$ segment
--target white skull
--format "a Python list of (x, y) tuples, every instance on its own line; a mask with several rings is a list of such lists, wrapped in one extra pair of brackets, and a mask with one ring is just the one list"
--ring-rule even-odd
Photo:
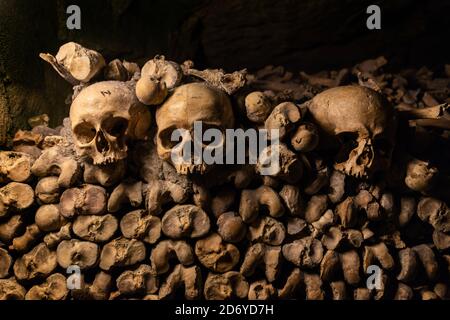
[(114, 163), (127, 157), (128, 141), (135, 139), (145, 139), (151, 122), (151, 116), (147, 108), (138, 101), (133, 90), (125, 82), (113, 81), (106, 81), (93, 84), (82, 90), (72, 103), (70, 111), (70, 118), (76, 149), (78, 154), (92, 159), (94, 165), (102, 165), (110, 163)]
[(340, 142), (342, 147), (336, 159), (335, 168), (340, 171), (352, 176), (362, 178), (370, 177), (375, 171), (388, 169), (395, 143), (396, 121), (393, 109), (383, 96), (368, 88), (360, 86), (343, 86), (327, 90), (314, 97), (308, 105), (308, 109), (314, 120), (321, 130), (330, 136), (336, 137)]
[[(184, 144), (191, 143), (194, 136), (194, 122), (201, 121), (203, 130), (213, 128), (220, 130), (224, 134), (226, 128), (232, 128), (234, 123), (233, 113), (230, 101), (227, 95), (221, 91), (209, 87), (202, 83), (192, 83), (178, 87), (173, 94), (156, 112), (156, 122), (158, 127), (157, 138), (157, 151), (160, 158), (166, 161), (171, 161), (172, 149), (176, 146), (181, 152)], [(198, 173), (203, 174), (207, 168), (205, 164), (195, 164), (193, 160), (191, 164), (186, 163), (174, 164), (177, 172), (182, 174), (193, 173)], [(183, 138), (181, 142), (171, 141), (172, 133), (177, 129), (184, 129), (186, 134)]]

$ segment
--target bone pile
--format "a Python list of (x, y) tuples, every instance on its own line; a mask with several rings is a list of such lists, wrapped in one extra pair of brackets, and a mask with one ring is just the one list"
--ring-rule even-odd
[[(445, 299), (449, 297), (450, 271), (450, 120), (447, 110), (450, 87), (450, 66), (438, 74), (425, 68), (389, 73), (387, 61), (383, 57), (363, 62), (352, 68), (309, 75), (303, 72), (295, 74), (271, 65), (251, 75), (244, 70), (228, 74), (221, 70), (196, 70), (190, 60), (180, 65), (159, 55), (140, 68), (137, 64), (118, 60), (107, 63), (99, 53), (70, 42), (61, 47), (57, 55), (40, 54), (74, 89), (69, 118), (58, 128), (48, 128), (48, 117), (44, 115), (30, 119), (31, 130), (16, 132), (11, 151), (0, 151), (0, 299), (62, 300), (71, 299), (140, 299), (153, 300), (178, 298), (218, 300), (225, 299), (301, 299), (316, 300)], [(170, 156), (174, 143), (169, 140), (175, 128), (191, 129), (195, 120), (223, 132), (228, 128), (263, 128), (280, 130), (280, 172), (273, 176), (260, 175), (261, 165), (172, 165)], [(69, 270), (76, 267), (82, 272), (78, 283)], [(378, 272), (374, 281), (367, 281), (374, 267)]]

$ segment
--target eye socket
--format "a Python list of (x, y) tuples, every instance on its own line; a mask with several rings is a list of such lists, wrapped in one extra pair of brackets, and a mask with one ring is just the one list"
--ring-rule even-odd
[[(178, 130), (178, 128), (174, 126), (167, 128), (160, 132), (158, 137), (162, 146), (167, 149), (171, 149), (174, 147), (182, 141), (182, 137), (180, 137), (176, 140), (172, 142), (172, 133), (176, 130)], [(179, 129), (182, 130), (184, 129)]]
[(124, 135), (128, 127), (128, 120), (124, 118), (118, 117), (113, 117), (105, 120), (102, 125), (102, 128), (110, 135), (117, 137)]
[(390, 152), (392, 148), (392, 144), (391, 143), (388, 139), (382, 138), (377, 138), (379, 139), (375, 139), (373, 143), (375, 151), (382, 155), (388, 155)]
[(357, 133), (349, 132), (343, 132), (345, 133), (340, 133), (337, 137), (340, 142), (342, 146), (338, 153), (336, 157), (336, 161), (339, 163), (347, 161), (349, 157), (351, 150), (352, 150), (357, 147), (357, 142), (356, 142), (358, 135)]
[(76, 138), (79, 142), (83, 144), (87, 144), (93, 141), (96, 135), (96, 129), (90, 123), (86, 122), (82, 122), (75, 127), (73, 131)]

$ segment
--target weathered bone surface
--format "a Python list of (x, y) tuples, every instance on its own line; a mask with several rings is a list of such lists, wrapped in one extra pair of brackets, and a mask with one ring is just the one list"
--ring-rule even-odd
[[(137, 64), (116, 59), (104, 66), (98, 53), (72, 43), (64, 46), (56, 58), (45, 56), (63, 77), (75, 85), (70, 115), (59, 128), (48, 128), (49, 116), (39, 114), (28, 121), (32, 129), (17, 131), (11, 150), (0, 151), (0, 300), (13, 299), (51, 300), (200, 299), (216, 300), (237, 299), (382, 300), (395, 299), (410, 300), (449, 299), (448, 278), (450, 270), (450, 178), (448, 166), (450, 162), (448, 78), (438, 78), (427, 68), (385, 74), (381, 68), (388, 61), (383, 57), (362, 62), (353, 68), (313, 74), (287, 72), (283, 67), (270, 66), (251, 74), (242, 71), (227, 73), (220, 69), (196, 70), (189, 61), (179, 65), (160, 56), (150, 60), (141, 70)], [(214, 128), (224, 134), (226, 129), (280, 129), (279, 162), (281, 170), (270, 176), (262, 175), (267, 158), (260, 158), (256, 164), (176, 164), (171, 159), (172, 151), (191, 143), (195, 121), (202, 121), (203, 130)], [(68, 290), (66, 268), (77, 265), (81, 270), (80, 289)], [(367, 289), (368, 268), (374, 265), (381, 268), (381, 288)], [(175, 129), (187, 129), (181, 141), (170, 139)], [(150, 109), (156, 114), (156, 124), (152, 125)], [(270, 144), (266, 150), (270, 156), (275, 144)], [(205, 141), (201, 147), (204, 152), (209, 150)]]
[(338, 138), (342, 144), (342, 148), (336, 159), (335, 168), (349, 175), (357, 177), (369, 177), (374, 171), (386, 169), (389, 165), (395, 141), (396, 122), (393, 109), (383, 96), (368, 88), (357, 86), (345, 86), (327, 90), (313, 98), (308, 105), (308, 109), (315, 122), (325, 134)]
[(70, 110), (70, 117), (76, 149), (78, 154), (92, 159), (94, 165), (103, 165), (116, 162), (127, 157), (129, 140), (138, 139), (146, 139), (151, 121), (151, 116), (147, 108), (138, 101), (131, 86), (123, 82), (117, 81), (106, 81), (93, 84), (82, 90), (72, 103)]
[[(194, 122), (201, 121), (204, 129), (208, 128), (220, 130), (223, 135), (226, 129), (233, 128), (234, 122), (234, 117), (232, 107), (229, 98), (225, 93), (201, 83), (192, 83), (179, 86), (174, 92), (156, 112), (156, 122), (158, 130), (157, 135), (157, 148), (159, 156), (164, 160), (169, 161), (172, 153), (177, 153), (181, 156), (182, 149), (184, 144), (192, 142), (193, 137)], [(192, 164), (180, 163), (174, 165), (178, 173), (186, 174), (189, 173), (203, 173), (207, 170), (205, 162), (198, 164), (196, 159), (192, 159)], [(175, 129), (184, 130), (181, 145), (176, 142), (171, 141), (171, 137), (172, 133)], [(221, 139), (223, 145), (225, 139)]]

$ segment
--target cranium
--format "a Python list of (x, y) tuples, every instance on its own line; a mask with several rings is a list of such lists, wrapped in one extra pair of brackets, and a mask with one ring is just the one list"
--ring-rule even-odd
[(336, 137), (342, 146), (335, 163), (335, 169), (355, 177), (366, 178), (376, 171), (385, 169), (389, 167), (395, 140), (396, 122), (393, 109), (382, 95), (369, 88), (358, 86), (343, 86), (327, 90), (314, 97), (308, 104), (308, 108), (313, 118), (325, 134)]
[(113, 81), (106, 81), (93, 84), (82, 90), (72, 103), (70, 111), (70, 118), (76, 149), (78, 154), (92, 159), (95, 165), (114, 163), (127, 157), (128, 144), (129, 140), (145, 138), (151, 122), (151, 116), (147, 108), (138, 101), (134, 93), (134, 89), (129, 87), (125, 82)]
[[(188, 143), (192, 143), (194, 135), (194, 122), (201, 121), (203, 130), (212, 128), (220, 130), (224, 138), (225, 128), (232, 128), (234, 121), (233, 113), (230, 101), (226, 94), (218, 90), (209, 87), (202, 83), (192, 83), (178, 87), (173, 94), (156, 112), (156, 120), (158, 128), (157, 137), (157, 151), (160, 158), (166, 161), (171, 161), (172, 152), (182, 152), (184, 144)], [(195, 161), (186, 161), (182, 163), (173, 163), (178, 173), (184, 174), (191, 173), (204, 173), (207, 168), (205, 163), (200, 164)], [(182, 142), (172, 141), (172, 133), (177, 129), (184, 129), (186, 134), (182, 138)], [(222, 139), (222, 145), (225, 139)]]

